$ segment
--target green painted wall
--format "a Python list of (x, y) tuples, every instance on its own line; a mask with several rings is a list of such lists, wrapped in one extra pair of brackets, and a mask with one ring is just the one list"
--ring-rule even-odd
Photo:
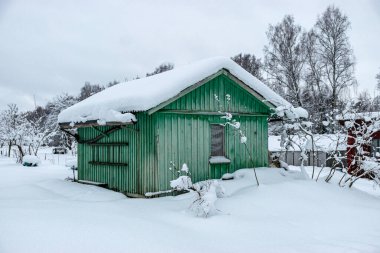
[[(250, 94), (226, 75), (222, 74), (213, 79), (182, 97), (163, 108), (163, 110), (181, 110), (204, 111), (212, 111), (216, 112), (220, 109), (214, 98), (215, 93), (220, 99), (222, 108), (233, 112), (246, 113), (261, 113), (270, 114), (270, 109), (265, 104)], [(231, 99), (229, 106), (224, 98), (226, 94), (231, 94)]]
[[(142, 195), (147, 192), (165, 190), (169, 189), (169, 182), (174, 176), (169, 170), (170, 160), (179, 165), (186, 162), (191, 170), (193, 182), (213, 178), (220, 178), (224, 173), (247, 167), (253, 167), (249, 163), (248, 155), (237, 134), (233, 129), (227, 127), (225, 139), (226, 155), (232, 162), (228, 165), (209, 165), (210, 147), (210, 124), (225, 122), (220, 117), (218, 110), (225, 109), (234, 113), (234, 118), (241, 122), (241, 128), (246, 134), (248, 138), (248, 144), (252, 151), (255, 166), (267, 166), (267, 139), (267, 117), (271, 110), (263, 103), (241, 87), (226, 75), (222, 74), (169, 104), (151, 115), (145, 112), (135, 113), (138, 122), (133, 126), (114, 132), (98, 142), (103, 143), (128, 142), (128, 146), (119, 147), (109, 146), (95, 146), (81, 143), (78, 150), (79, 162), (79, 179), (108, 183), (109, 187), (125, 192)], [(80, 128), (78, 132), (81, 139), (87, 140), (98, 136), (99, 132), (92, 128)], [(128, 166), (118, 166), (92, 165), (88, 162), (93, 160), (129, 163)], [(218, 95), (224, 103), (220, 106), (215, 102), (214, 94)], [(231, 102), (227, 104), (224, 98), (226, 94), (231, 94)], [(111, 127), (105, 126), (97, 129), (104, 131)]]
[[(151, 191), (157, 188), (157, 175), (155, 153), (155, 141), (153, 117), (143, 113), (135, 113), (138, 123), (132, 126), (128, 126), (112, 133), (107, 137), (105, 137), (96, 143), (128, 143), (128, 146), (118, 147), (120, 146), (109, 146), (82, 144), (78, 144), (78, 179), (107, 183), (110, 188), (129, 193), (136, 194)], [(82, 140), (89, 140), (99, 135), (100, 132), (90, 127), (78, 129), (78, 134)], [(118, 162), (127, 163), (127, 166), (119, 166), (93, 165), (89, 163), (90, 161), (113, 162)], [(102, 126), (96, 128), (101, 131), (105, 131), (111, 128), (110, 126)]]
[[(238, 169), (251, 167), (246, 150), (244, 145), (240, 143), (240, 139), (235, 130), (230, 127), (226, 127), (225, 146), (225, 155), (231, 160), (231, 164), (227, 165), (209, 165), (210, 149), (210, 132), (211, 134), (210, 124), (217, 123), (223, 123), (219, 116), (195, 115), (186, 115), (166, 113), (162, 113), (158, 118), (158, 170), (160, 186), (160, 190), (169, 189), (169, 184), (167, 183), (175, 177), (168, 169), (170, 161), (174, 161), (179, 166), (186, 162), (191, 171), (191, 177), (194, 182), (214, 178), (219, 178), (225, 173), (234, 171)], [(266, 117), (257, 117), (241, 116), (235, 118), (241, 122), (241, 127), (247, 134), (248, 139), (247, 144), (252, 151), (253, 159), (256, 167), (268, 166), (267, 135), (267, 122)]]
[[(226, 75), (222, 74), (211, 80), (168, 105), (156, 113), (158, 144), (158, 154), (159, 190), (169, 189), (169, 182), (175, 176), (168, 170), (170, 161), (174, 161), (178, 166), (186, 162), (191, 170), (193, 182), (214, 178), (220, 178), (224, 173), (231, 172), (241, 168), (252, 167), (248, 158), (248, 154), (238, 135), (234, 129), (226, 126), (225, 137), (225, 155), (231, 160), (231, 164), (209, 165), (209, 159), (211, 151), (210, 136), (211, 132), (210, 124), (225, 123), (218, 111), (229, 111), (237, 114), (234, 118), (241, 123), (241, 128), (248, 138), (247, 144), (251, 150), (254, 162), (256, 167), (268, 165), (268, 133), (267, 118), (271, 110), (263, 103), (245, 90)], [(230, 95), (231, 99), (227, 104), (226, 93)], [(215, 100), (215, 94), (219, 97), (220, 103)]]

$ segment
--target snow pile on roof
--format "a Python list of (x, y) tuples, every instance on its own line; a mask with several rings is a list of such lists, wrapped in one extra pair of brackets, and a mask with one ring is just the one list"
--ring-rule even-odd
[(293, 107), (292, 105), (288, 105), (286, 106), (278, 106), (276, 109), (276, 115), (279, 117), (285, 117), (292, 120), (302, 118), (306, 119), (309, 117), (309, 113), (304, 108), (300, 107)]
[(97, 123), (100, 125), (106, 125), (107, 122), (120, 122), (125, 123), (136, 122), (137, 120), (134, 114), (130, 113), (123, 113), (110, 109), (107, 111), (99, 111), (97, 118), (98, 118)]
[(280, 96), (229, 58), (223, 57), (217, 57), (203, 60), (159, 74), (152, 76), (118, 84), (94, 95), (68, 108), (60, 113), (58, 120), (60, 123), (69, 122), (81, 122), (91, 120), (100, 120), (99, 112), (105, 112), (112, 110), (119, 112), (124, 112), (145, 111), (151, 109), (175, 96), (185, 89), (208, 77), (222, 69), (228, 70), (229, 72), (262, 96), (266, 100), (276, 106), (290, 106), (290, 104)]

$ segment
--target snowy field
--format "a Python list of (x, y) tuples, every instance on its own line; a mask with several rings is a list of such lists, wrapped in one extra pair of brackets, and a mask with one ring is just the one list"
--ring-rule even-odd
[(258, 168), (258, 176), (262, 184), (258, 189), (254, 184), (252, 170), (241, 170), (237, 172), (234, 180), (221, 182), (229, 195), (217, 201), (217, 207), (221, 212), (206, 219), (193, 216), (186, 210), (192, 200), (192, 194), (154, 199), (128, 199), (122, 194), (96, 187), (69, 182), (64, 180), (72, 172), (65, 167), (44, 160), (41, 167), (22, 167), (9, 158), (0, 157), (0, 252), (145, 252), (319, 252), (380, 252), (380, 198), (379, 189), (374, 189), (368, 181), (363, 180), (357, 185), (371, 194), (355, 189), (344, 189), (332, 184), (300, 179), (300, 173), (293, 167), (294, 171), (283, 173), (278, 169)]

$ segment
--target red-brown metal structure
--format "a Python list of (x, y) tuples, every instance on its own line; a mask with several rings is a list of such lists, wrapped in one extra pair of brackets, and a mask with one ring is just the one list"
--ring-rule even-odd
[[(363, 119), (356, 119), (353, 127), (348, 128), (347, 149), (347, 159), (348, 173), (353, 174), (359, 175), (363, 173), (363, 169), (362, 171), (358, 166), (358, 164), (355, 160), (359, 159), (364, 156), (370, 156), (371, 154), (371, 145), (362, 144), (361, 147), (363, 150), (363, 155), (358, 156), (357, 154), (357, 150), (355, 146), (355, 141), (358, 137), (356, 133), (358, 131), (357, 127), (365, 125), (364, 124), (368, 126), (373, 123), (371, 122), (373, 121), (366, 121)], [(380, 131), (377, 131), (373, 133), (367, 138), (377, 139), (380, 139)], [(339, 123), (343, 125), (348, 120), (340, 120)]]

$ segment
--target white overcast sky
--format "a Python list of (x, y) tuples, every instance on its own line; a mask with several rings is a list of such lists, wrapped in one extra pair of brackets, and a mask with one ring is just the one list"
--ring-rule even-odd
[(380, 0), (313, 1), (307, 0), (264, 0), (260, 1), (240, 0), (200, 0), (196, 1), (184, 0), (144, 0), (140, 1), (114, 0), (107, 1), (101, 0), (82, 1), (78, 0), (44, 1), (37, 1), (0, 0), (0, 110), (10, 103), (17, 103), (23, 109), (32, 109), (34, 94), (38, 105), (43, 105), (55, 95), (64, 92), (76, 95), (85, 81), (103, 84), (113, 80), (121, 80), (144, 74), (163, 62), (171, 62), (178, 66), (196, 60), (219, 55), (232, 56), (240, 52), (253, 53), (262, 58), (262, 48), (266, 43), (266, 32), (269, 23), (278, 23), (285, 14), (293, 14), (297, 23), (308, 29), (312, 27), (318, 14), (322, 13), (328, 5), (333, 4), (339, 7), (350, 19), (352, 26), (350, 33), (351, 43), (357, 60), (356, 75), (359, 82), (359, 90), (369, 90), (372, 94), (375, 84), (375, 76), (380, 70)]

